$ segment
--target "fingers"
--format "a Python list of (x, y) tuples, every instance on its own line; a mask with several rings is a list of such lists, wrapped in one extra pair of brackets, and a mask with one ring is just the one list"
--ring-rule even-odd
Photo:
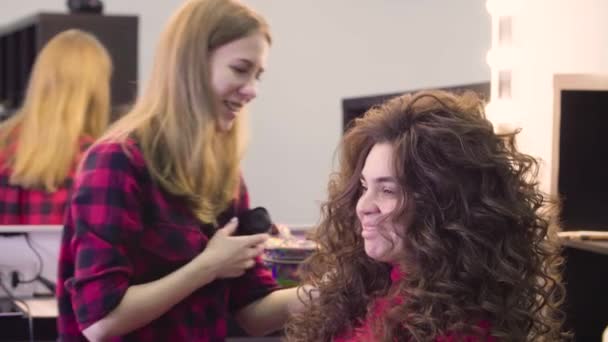
[(238, 237), (244, 242), (245, 246), (251, 247), (259, 245), (264, 243), (270, 238), (269, 234), (257, 234), (246, 236)]
[(253, 267), (256, 263), (256, 259), (259, 255), (260, 254), (257, 250), (257, 248), (251, 248), (245, 252), (245, 258), (241, 259), (236, 265), (236, 267), (244, 269), (248, 269)]
[(251, 268), (255, 266), (256, 262), (254, 259), (248, 259), (230, 268), (226, 269), (221, 277), (232, 278), (239, 277), (245, 274), (246, 271)]
[(259, 246), (254, 246), (247, 249), (246, 254), (245, 252), (246, 259), (250, 259), (255, 258), (262, 254), (264, 251), (264, 246), (262, 245), (257, 245)]
[(236, 232), (238, 224), (238, 220), (234, 218), (223, 227), (220, 228), (208, 246), (208, 248), (214, 248), (220, 256), (221, 262), (224, 266), (219, 277), (226, 278), (232, 278), (241, 276), (249, 269), (255, 266), (257, 262), (257, 258), (264, 252), (264, 243), (271, 237), (267, 234), (257, 234), (246, 236), (230, 236)]
[(257, 254), (255, 255), (259, 255), (263, 253), (265, 249), (265, 245), (263, 244), (261, 244), (256, 247), (257, 250)]
[(236, 269), (234, 270), (233, 270), (226, 272), (225, 277), (228, 278), (234, 278), (242, 276), (245, 273), (245, 269)]
[(238, 218), (234, 217), (227, 223), (227, 224), (218, 230), (218, 232), (221, 232), (226, 235), (229, 236), (234, 234), (238, 226)]
[(238, 270), (242, 270), (243, 272), (243, 273), (247, 270), (255, 266), (256, 263), (254, 259), (249, 259), (244, 261), (238, 265)]
[(249, 269), (253, 267), (255, 264), (255, 260), (251, 259), (247, 260), (244, 264), (244, 268), (246, 269)]
[[(270, 237), (270, 235), (265, 233), (260, 234), (255, 234), (247, 236), (236, 236), (231, 238), (235, 241), (240, 241), (243, 247), (249, 247), (261, 244), (267, 241)], [(238, 218), (233, 217), (228, 223), (216, 232), (224, 236), (230, 236), (234, 234), (238, 226)]]

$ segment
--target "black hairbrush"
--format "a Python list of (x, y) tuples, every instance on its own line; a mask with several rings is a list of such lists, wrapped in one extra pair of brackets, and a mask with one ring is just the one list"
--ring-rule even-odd
[(261, 207), (256, 207), (258, 208), (251, 209), (244, 212), (238, 216), (239, 224), (237, 230), (237, 235), (248, 235), (264, 233), (269, 233), (271, 229), (273, 224), (269, 214), (265, 208)]

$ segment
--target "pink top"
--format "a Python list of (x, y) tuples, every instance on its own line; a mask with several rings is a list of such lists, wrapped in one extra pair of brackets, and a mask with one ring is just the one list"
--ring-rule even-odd
[[(373, 334), (370, 317), (379, 317), (383, 315), (388, 311), (390, 303), (386, 298), (378, 298), (373, 306), (373, 315), (368, 315), (364, 321), (355, 329), (335, 338), (334, 337), (334, 342), (348, 342), (373, 341)], [(492, 336), (489, 336), (490, 324), (486, 321), (481, 321), (478, 325), (488, 336), (480, 340), (480, 338), (476, 336), (462, 336), (455, 334), (449, 334), (444, 336), (440, 336), (435, 339), (436, 342), (454, 342), (458, 341), (471, 342), (477, 342), (481, 341), (492, 342), (497, 342), (496, 338)], [(390, 276), (393, 283), (395, 283), (404, 277), (404, 272), (401, 271), (398, 266), (393, 266)], [(403, 301), (398, 298), (395, 301), (394, 305), (399, 305)]]

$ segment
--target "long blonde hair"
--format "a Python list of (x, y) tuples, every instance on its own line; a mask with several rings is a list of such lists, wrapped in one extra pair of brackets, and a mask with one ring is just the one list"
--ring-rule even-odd
[(35, 63), (22, 107), (8, 120), (0, 126), (0, 146), (6, 150), (15, 144), (15, 153), (7, 158), (5, 166), (11, 169), (10, 183), (27, 188), (41, 188), (51, 192), (61, 186), (74, 166), (76, 156), (80, 153), (80, 138), (84, 136), (99, 137), (107, 127), (110, 103), (109, 86), (112, 64), (109, 54), (99, 41), (92, 35), (79, 30), (71, 29), (58, 34), (49, 41), (41, 51)]
[(111, 140), (125, 142), (128, 137), (136, 138), (152, 177), (169, 193), (186, 199), (197, 217), (203, 222), (214, 223), (218, 214), (226, 208), (235, 196), (239, 179), (239, 167), (242, 151), (241, 133), (242, 115), (238, 116), (232, 129), (228, 132), (217, 131), (217, 111), (210, 83), (209, 61), (211, 52), (218, 47), (257, 32), (262, 32), (270, 43), (268, 27), (263, 18), (239, 2), (227, 0), (192, 0), (186, 2), (173, 16), (163, 33), (158, 47), (152, 73), (145, 91), (138, 99), (132, 110), (119, 120), (101, 141)]

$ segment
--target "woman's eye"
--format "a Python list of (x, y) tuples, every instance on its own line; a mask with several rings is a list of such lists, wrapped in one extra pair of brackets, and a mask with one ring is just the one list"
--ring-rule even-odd
[(388, 188), (384, 188), (383, 191), (384, 194), (390, 195), (394, 195), (397, 193), (392, 189)]
[(240, 74), (245, 74), (249, 71), (246, 68), (236, 67), (233, 66), (232, 68), (235, 73)]

